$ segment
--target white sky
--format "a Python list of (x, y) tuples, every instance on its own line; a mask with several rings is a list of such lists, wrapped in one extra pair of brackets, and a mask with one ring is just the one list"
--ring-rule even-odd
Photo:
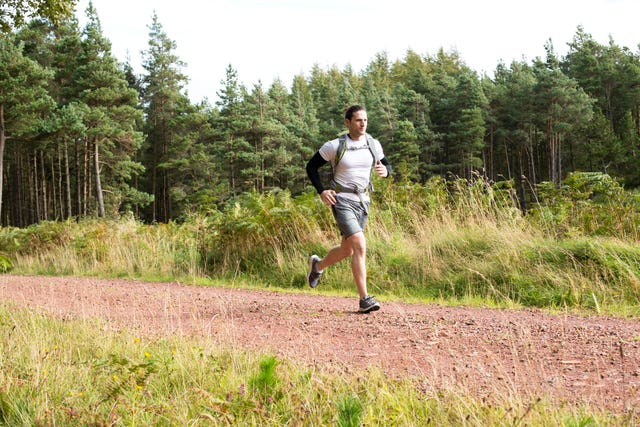
[[(176, 55), (187, 64), (183, 70), (190, 80), (186, 88), (193, 103), (205, 98), (214, 103), (229, 63), (238, 73), (239, 80), (250, 89), (260, 81), (267, 88), (277, 77), (289, 88), (293, 77), (297, 75), (308, 77), (314, 63), (325, 69), (335, 64), (341, 69), (350, 64), (356, 73), (362, 71), (378, 52), (386, 52), (391, 61), (402, 60), (409, 49), (421, 55), (435, 55), (440, 48), (457, 51), (464, 62), (479, 73), (492, 74), (501, 59), (508, 65), (514, 60), (530, 60), (545, 56), (544, 45), (551, 38), (557, 55), (564, 56), (579, 24), (599, 43), (608, 44), (610, 35), (615, 43), (637, 53), (640, 42), (640, 0), (392, 0), (132, 0), (93, 0), (105, 37), (111, 41), (113, 54), (122, 62), (128, 57), (137, 73), (141, 73), (141, 52), (148, 48), (149, 28), (154, 10), (168, 37), (177, 43)], [(78, 0), (77, 13), (81, 26), (86, 22), (85, 13), (89, 0)]]

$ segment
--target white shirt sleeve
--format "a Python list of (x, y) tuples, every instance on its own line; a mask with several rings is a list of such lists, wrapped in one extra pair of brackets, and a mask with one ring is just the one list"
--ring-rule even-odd
[(328, 141), (322, 145), (322, 147), (318, 150), (323, 159), (328, 162), (332, 163), (335, 158), (339, 143), (339, 138), (334, 140)]

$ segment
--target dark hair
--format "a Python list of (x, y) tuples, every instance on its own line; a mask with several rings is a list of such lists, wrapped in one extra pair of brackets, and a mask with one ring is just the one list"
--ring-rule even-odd
[(363, 106), (359, 105), (351, 105), (345, 112), (345, 119), (350, 120), (352, 119), (353, 114), (359, 111), (364, 111), (365, 109)]

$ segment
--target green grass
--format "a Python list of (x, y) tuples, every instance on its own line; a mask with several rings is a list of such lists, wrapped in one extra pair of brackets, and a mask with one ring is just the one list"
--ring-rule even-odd
[(155, 338), (136, 335), (133, 331), (112, 332), (99, 321), (64, 321), (5, 305), (0, 307), (0, 425), (68, 426), (85, 425), (249, 425), (272, 426), (291, 425), (310, 426), (331, 425), (350, 426), (365, 425), (510, 426), (517, 425), (540, 426), (556, 425), (575, 426), (630, 426), (637, 419), (595, 411), (587, 407), (573, 407), (542, 397), (534, 400), (495, 390), (479, 401), (464, 389), (439, 387), (428, 378), (390, 379), (378, 370), (344, 371), (337, 367), (306, 367), (270, 354), (262, 354), (218, 346), (210, 339), (158, 333)]

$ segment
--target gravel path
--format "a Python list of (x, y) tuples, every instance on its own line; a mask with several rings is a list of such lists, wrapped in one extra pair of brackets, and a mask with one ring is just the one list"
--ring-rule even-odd
[(0, 275), (0, 301), (40, 310), (61, 318), (102, 318), (115, 329), (126, 328), (145, 334), (183, 334), (205, 336), (224, 346), (269, 351), (279, 356), (321, 368), (348, 370), (377, 366), (392, 376), (412, 376), (426, 391), (452, 387), (464, 388), (479, 398), (518, 396), (532, 399), (548, 396), (571, 405), (583, 403), (617, 413), (640, 409), (640, 321), (594, 316), (551, 315), (535, 310), (502, 310), (384, 302), (380, 311), (365, 315), (356, 313), (357, 299), (320, 296), (312, 293), (296, 294), (183, 285), (176, 283), (152, 283), (113, 279)]

